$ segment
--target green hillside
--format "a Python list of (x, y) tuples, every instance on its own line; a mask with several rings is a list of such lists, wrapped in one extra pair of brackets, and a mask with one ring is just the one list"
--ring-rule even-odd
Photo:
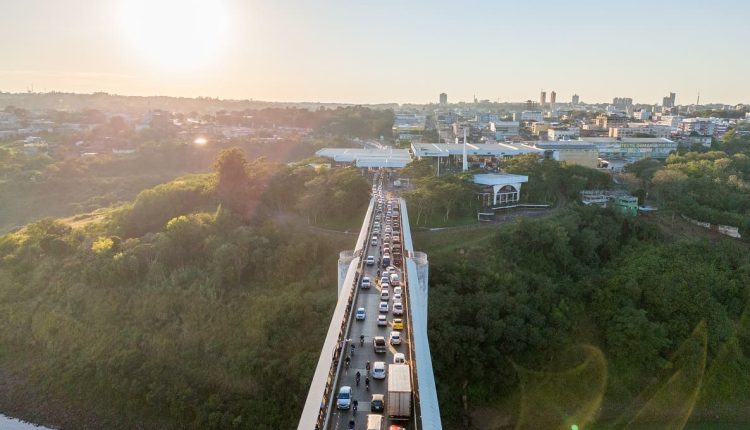
[(321, 236), (307, 229), (307, 213), (336, 220), (364, 216), (369, 184), (352, 170), (321, 171), (245, 160), (241, 151), (225, 151), (215, 163), (216, 174), (185, 177), (143, 192), (132, 202), (93, 222), (73, 224), (46, 219), (0, 238), (0, 371), (8, 385), (0, 397), (3, 412), (65, 428), (223, 428), (270, 429), (291, 428), (297, 421), (336, 297), (336, 261), (339, 251), (353, 246), (354, 237)]

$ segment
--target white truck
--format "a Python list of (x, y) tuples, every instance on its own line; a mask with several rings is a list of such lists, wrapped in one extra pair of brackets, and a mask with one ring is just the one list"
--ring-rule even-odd
[(390, 364), (388, 374), (388, 386), (387, 401), (386, 401), (388, 416), (394, 419), (408, 419), (411, 414), (411, 409), (412, 391), (409, 365), (403, 364)]

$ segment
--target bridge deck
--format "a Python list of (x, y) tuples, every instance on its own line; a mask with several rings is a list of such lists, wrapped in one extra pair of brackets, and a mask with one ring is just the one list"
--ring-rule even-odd
[[(426, 334), (426, 289), (423, 297), (416, 297), (425, 307), (419, 319), (420, 332), (424, 331), (424, 339), (419, 342), (421, 351), (426, 351), (426, 358), (416, 360), (412, 332), (411, 300), (415, 293), (409, 290), (409, 276), (417, 277), (415, 268), (405, 274), (401, 269), (415, 264), (407, 254), (412, 248), (405, 203), (391, 195), (384, 196), (385, 202), (382, 214), (376, 214), (377, 195), (372, 200), (363, 224), (355, 252), (341, 289), (339, 298), (299, 425), (298, 430), (324, 429), (329, 430), (348, 430), (351, 419), (355, 421), (356, 429), (366, 429), (367, 415), (373, 413), (383, 415), (383, 428), (388, 430), (393, 423), (411, 429), (428, 428), (423, 426), (424, 417), (420, 416), (420, 403), (418, 376), (426, 379), (428, 406), (426, 413), (437, 417), (429, 417), (430, 429), (441, 429), (433, 376)], [(394, 355), (397, 351), (403, 353), (411, 369), (413, 393), (412, 400), (412, 414), (410, 420), (391, 420), (386, 412), (370, 412), (372, 394), (382, 394), (387, 399), (387, 379), (374, 379), (370, 373), (370, 389), (365, 388), (366, 363), (384, 362), (387, 366), (393, 363)], [(402, 302), (404, 306), (404, 316), (394, 316), (392, 311), (394, 287), (390, 287), (389, 312), (380, 313), (381, 293), (378, 272), (384, 272), (386, 268), (381, 264), (384, 227), (387, 223), (385, 217), (385, 205), (391, 200), (399, 210), (401, 223), (401, 239), (404, 257), (402, 264), (397, 270), (403, 284)], [(336, 395), (342, 386), (352, 387), (352, 398), (358, 400), (358, 410), (356, 416), (351, 409), (338, 409), (336, 403)], [(391, 345), (389, 341), (393, 319), (401, 317), (405, 327), (400, 330), (403, 342), (399, 345)], [(385, 353), (374, 353), (373, 336), (385, 337), (387, 345)], [(370, 243), (373, 224), (377, 220), (381, 225), (381, 233), (375, 246)], [(361, 278), (366, 276), (374, 283), (370, 289), (360, 288)], [(365, 320), (355, 320), (357, 308), (364, 308), (366, 313)], [(378, 326), (378, 315), (387, 315), (388, 326)], [(369, 266), (364, 262), (369, 255), (374, 257), (376, 264)], [(343, 359), (350, 355), (351, 363), (347, 370)], [(361, 375), (360, 385), (356, 385), (355, 376), (358, 371)], [(418, 362), (424, 364), (419, 374), (415, 366)], [(354, 354), (350, 353), (352, 342), (355, 346)], [(364, 335), (364, 344), (360, 344), (360, 335)]]

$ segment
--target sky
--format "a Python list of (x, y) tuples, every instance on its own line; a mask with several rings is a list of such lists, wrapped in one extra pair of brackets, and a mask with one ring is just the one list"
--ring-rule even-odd
[(747, 22), (750, 12), (749, 0), (632, 0), (625, 2), (610, 0), (484, 0), (378, 0), (1, 0), (0, 31), (0, 92), (55, 91), (88, 93), (98, 91), (127, 95), (199, 96), (255, 100), (360, 103), (437, 103), (439, 93), (446, 92), (450, 102), (471, 101), (474, 97), (496, 101), (538, 100), (540, 90), (556, 91), (558, 101), (568, 101), (576, 93), (586, 102), (611, 102), (612, 97), (631, 97), (639, 103), (658, 103), (669, 91), (677, 92), (677, 104), (694, 104), (699, 91), (702, 103), (750, 103), (750, 35)]

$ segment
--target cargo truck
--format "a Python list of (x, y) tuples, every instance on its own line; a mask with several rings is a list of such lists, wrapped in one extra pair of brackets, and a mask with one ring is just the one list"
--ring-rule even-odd
[(394, 419), (408, 419), (411, 414), (411, 409), (412, 391), (409, 365), (403, 364), (390, 364), (388, 374), (388, 390), (386, 403), (388, 416)]

